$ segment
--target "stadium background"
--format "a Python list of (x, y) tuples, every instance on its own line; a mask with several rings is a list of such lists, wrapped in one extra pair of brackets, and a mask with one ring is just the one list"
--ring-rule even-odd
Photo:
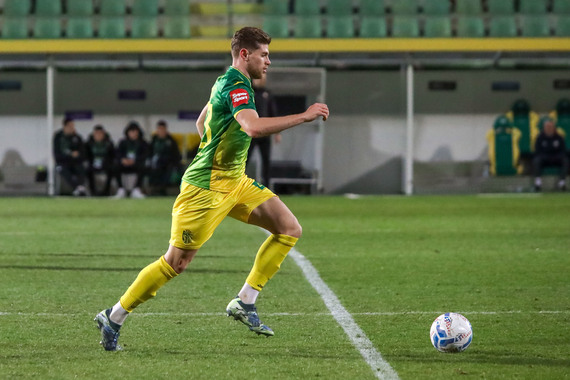
[[(286, 33), (274, 39), (270, 50), (275, 78), (269, 77), (270, 88), (280, 96), (306, 96), (306, 102), (326, 100), (333, 115), (323, 128), (316, 125), (285, 131), (283, 144), (275, 147), (274, 160), (298, 160), (319, 179), (319, 190), (325, 193), (424, 193), (523, 190), (531, 182), (526, 178), (511, 178), (506, 182), (486, 177), (486, 134), (496, 116), (507, 111), (516, 99), (525, 97), (539, 114), (549, 113), (560, 98), (570, 97), (570, 39), (561, 33), (567, 29), (568, 16), (560, 6), (568, 1), (512, 1), (512, 12), (500, 16), (514, 19), (517, 34), (507, 39), (490, 36), (493, 17), (491, 1), (350, 1), (348, 14), (333, 14), (334, 5), (343, 1), (152, 1), (125, 0), (124, 15), (105, 14), (103, 0), (87, 1), (93, 7), (90, 15), (72, 15), (72, 1), (32, 0), (25, 15), (12, 15), (10, 0), (1, 1), (3, 34), (0, 43), (0, 152), (4, 182), (0, 187), (1, 193), (47, 193), (47, 184), (34, 182), (38, 165), (50, 167), (50, 125), (58, 129), (65, 114), (88, 116), (76, 122), (79, 133), (86, 138), (94, 124), (104, 124), (116, 142), (128, 120), (138, 120), (149, 136), (157, 119), (167, 119), (173, 132), (195, 133), (193, 118), (207, 100), (211, 84), (230, 64), (228, 36), (243, 25), (256, 25), (275, 30), (275, 23), (286, 20)], [(70, 38), (69, 22), (74, 18), (89, 19), (94, 32), (91, 39)], [(375, 38), (364, 37), (364, 21), (371, 16), (385, 21), (387, 35)], [(16, 150), (26, 166), (18, 169), (19, 176), (7, 184), (6, 152)], [(446, 18), (451, 29), (438, 38), (428, 35), (426, 26), (430, 18)], [(168, 25), (176, 18), (188, 21), (188, 34), (167, 38)], [(532, 35), (527, 19), (541, 18), (547, 21), (548, 35)], [(26, 24), (26, 36), (12, 39), (8, 24), (15, 19)], [(334, 36), (330, 26), (339, 18), (349, 19), (349, 30)], [(104, 20), (118, 22), (120, 34), (104, 34)], [(480, 19), (483, 29), (465, 30), (462, 25), (470, 18)], [(527, 3), (544, 4), (544, 14), (527, 14)], [(307, 20), (318, 29), (315, 38), (298, 26)], [(369, 14), (363, 9), (368, 2), (382, 5), (378, 15)], [(403, 18), (417, 27), (398, 32), (396, 25)], [(447, 4), (445, 9), (429, 15), (429, 3)], [(173, 3), (183, 3), (183, 14), (170, 14)], [(56, 32), (39, 25), (56, 20)], [(141, 20), (151, 20), (151, 30), (140, 29)], [(406, 167), (406, 158), (413, 157), (413, 171)]]

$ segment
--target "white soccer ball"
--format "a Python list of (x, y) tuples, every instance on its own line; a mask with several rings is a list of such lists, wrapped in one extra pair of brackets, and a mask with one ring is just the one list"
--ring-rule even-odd
[(456, 313), (445, 313), (435, 319), (431, 326), (430, 333), (430, 339), (433, 346), (441, 352), (449, 353), (450, 352), (461, 352), (468, 348), (472, 341), (473, 333), (471, 324), (463, 315)]

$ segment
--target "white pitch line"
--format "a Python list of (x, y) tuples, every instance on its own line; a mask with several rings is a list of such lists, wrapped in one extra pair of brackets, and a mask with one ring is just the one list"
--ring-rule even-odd
[(327, 308), (337, 322), (344, 330), (353, 344), (358, 350), (372, 370), (378, 379), (393, 380), (399, 379), (397, 374), (387, 361), (385, 361), (364, 332), (354, 320), (351, 314), (344, 308), (335, 294), (322, 279), (313, 265), (307, 258), (293, 247), (289, 254), (300, 268), (308, 281), (317, 292), (323, 300)]

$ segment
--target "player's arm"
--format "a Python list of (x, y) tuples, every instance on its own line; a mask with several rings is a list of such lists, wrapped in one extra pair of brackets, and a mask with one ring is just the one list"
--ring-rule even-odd
[(271, 135), (296, 126), (303, 123), (313, 121), (319, 116), (326, 120), (330, 114), (326, 104), (316, 103), (309, 107), (306, 111), (302, 113), (279, 117), (268, 117), (260, 118), (255, 109), (243, 109), (234, 116), (244, 131), (252, 138)]
[(206, 105), (201, 112), (196, 122), (196, 125), (200, 138), (202, 138), (204, 130), (204, 124), (208, 108), (208, 105)]

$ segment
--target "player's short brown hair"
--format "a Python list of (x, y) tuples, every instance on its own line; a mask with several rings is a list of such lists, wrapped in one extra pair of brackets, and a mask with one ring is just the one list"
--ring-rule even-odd
[(260, 45), (265, 44), (269, 45), (271, 41), (271, 37), (265, 32), (262, 29), (254, 27), (243, 27), (235, 32), (232, 38), (231, 43), (231, 51), (233, 57), (238, 57), (240, 50), (244, 48), (251, 51), (258, 49)]

